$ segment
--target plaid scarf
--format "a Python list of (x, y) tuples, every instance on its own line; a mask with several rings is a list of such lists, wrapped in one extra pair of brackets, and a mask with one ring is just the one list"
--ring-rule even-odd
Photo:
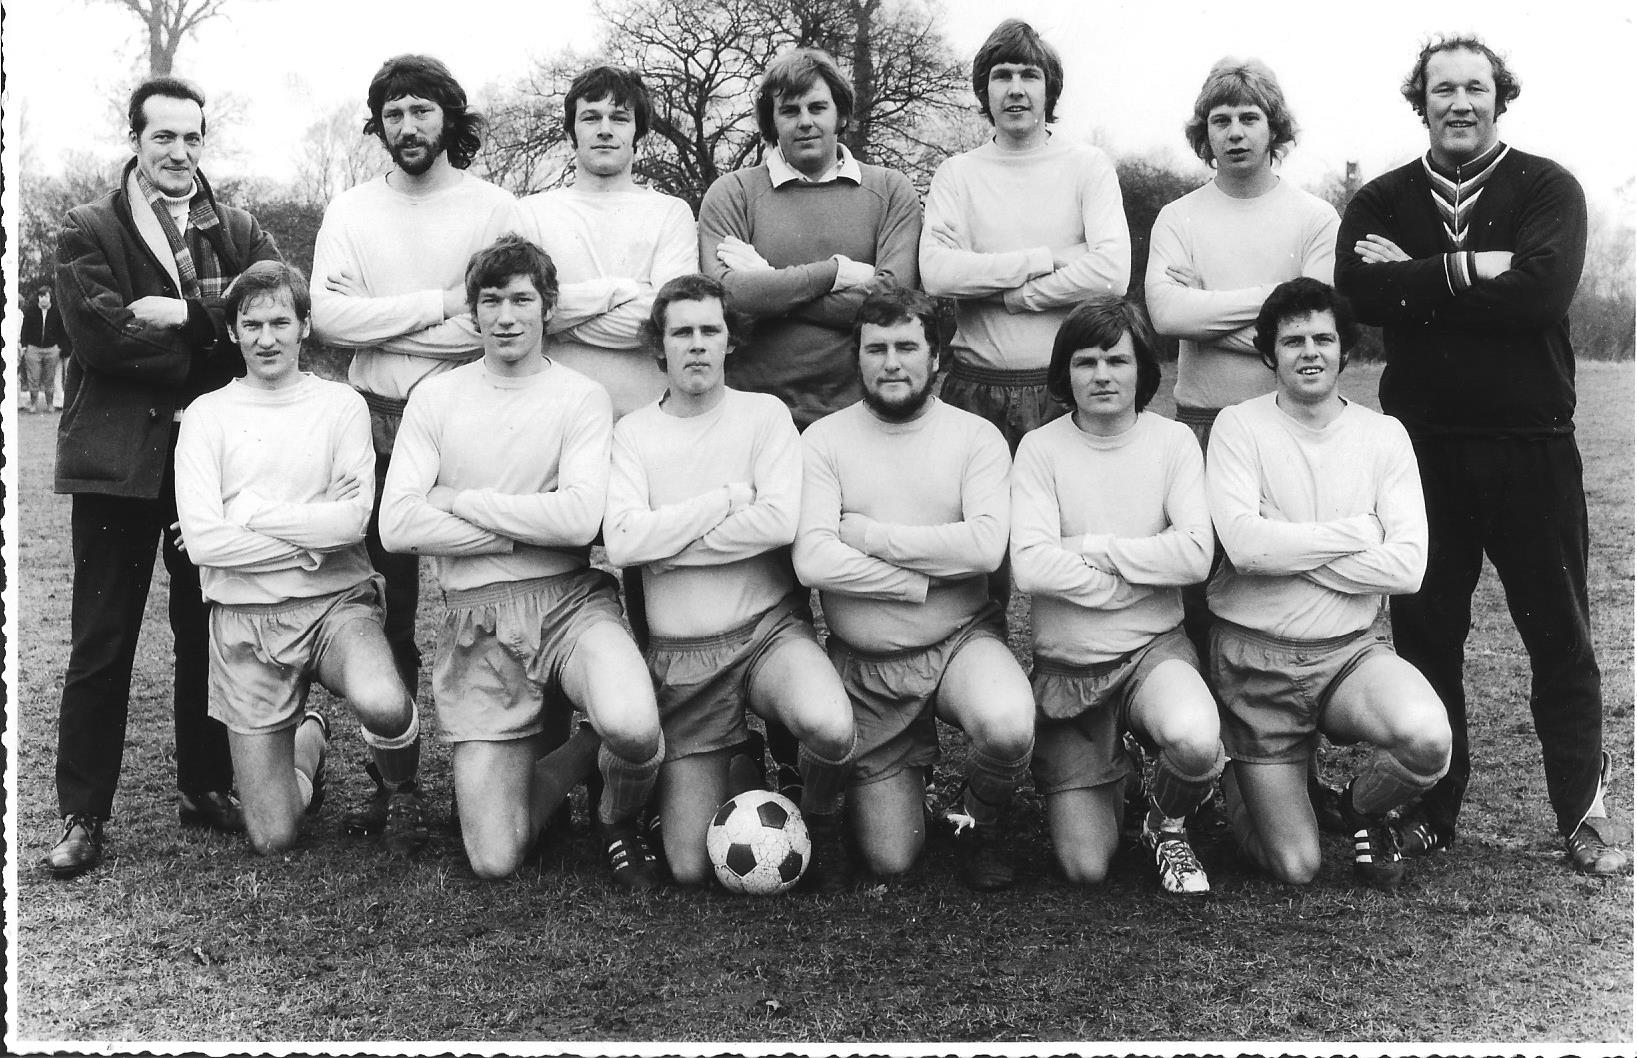
[[(1484, 155), (1446, 174), (1432, 161), (1430, 152), (1421, 159), (1432, 185), (1431, 194), (1442, 219), (1446, 234), (1455, 250), (1461, 250), (1468, 233), (1471, 213), (1480, 197), (1485, 184), (1509, 149), (1506, 145), (1498, 142)], [(1463, 176), (1463, 170), (1472, 174)]]
[(190, 203), (188, 232), (198, 232), (192, 247), (178, 230), (162, 192), (138, 166), (135, 172), (138, 187), (153, 211), (166, 237), (174, 256), (185, 299), (219, 300), (232, 277), (225, 275), (214, 239), (220, 235), (220, 221), (211, 198), (198, 181)]

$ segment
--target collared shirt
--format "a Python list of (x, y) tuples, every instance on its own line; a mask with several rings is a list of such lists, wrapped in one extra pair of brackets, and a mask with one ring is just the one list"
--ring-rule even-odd
[(845, 179), (857, 184), (862, 184), (863, 177), (860, 165), (844, 144), (837, 143), (837, 162), (817, 178), (809, 177), (794, 168), (783, 158), (781, 149), (776, 146), (764, 157), (772, 186), (777, 189), (788, 183), (795, 181), (817, 184), (827, 183), (839, 179)]

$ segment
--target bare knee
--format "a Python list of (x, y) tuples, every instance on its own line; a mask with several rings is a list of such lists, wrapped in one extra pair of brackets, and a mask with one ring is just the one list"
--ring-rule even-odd
[(383, 739), (392, 740), (402, 736), (409, 728), (413, 714), (411, 701), (394, 680), (391, 686), (377, 686), (351, 696), (348, 700), (361, 724), (374, 735)]
[(1316, 877), (1320, 864), (1320, 857), (1318, 848), (1283, 848), (1265, 851), (1266, 869), (1274, 879), (1284, 884), (1297, 885), (1307, 885)]
[(1092, 850), (1059, 848), (1056, 852), (1059, 865), (1066, 879), (1070, 884), (1082, 886), (1092, 886), (1101, 884), (1107, 877), (1109, 866), (1109, 858), (1097, 855)]
[(1032, 709), (1028, 711), (1013, 710), (986, 717), (974, 724), (968, 724), (968, 734), (974, 746), (987, 755), (998, 760), (1015, 760), (1031, 751), (1034, 741), (1034, 721)]
[(475, 846), (469, 843), (467, 847), (468, 860), (472, 870), (479, 879), (487, 881), (499, 881), (513, 876), (521, 865), (522, 849), (479, 845)]
[(920, 849), (918, 845), (899, 845), (861, 849), (864, 865), (871, 874), (878, 878), (890, 878), (899, 877), (909, 872), (917, 860)]
[(253, 823), (247, 819), (247, 831), (251, 847), (256, 854), (265, 856), (278, 855), (286, 852), (293, 848), (299, 837), (299, 825), (293, 821), (283, 821), (272, 823)]
[(827, 760), (838, 760), (853, 747), (855, 731), (851, 709), (847, 707), (828, 710), (812, 719), (806, 726), (806, 732), (795, 732), (800, 740), (810, 751)]
[(1431, 717), (1420, 723), (1406, 726), (1399, 731), (1389, 752), (1405, 767), (1418, 774), (1429, 775), (1440, 772), (1448, 765), (1451, 751), (1451, 734), (1447, 723), (1441, 715), (1435, 723)]
[(672, 877), (678, 885), (692, 887), (701, 887), (708, 886), (715, 876), (713, 867), (703, 850), (692, 847), (675, 847), (667, 841), (665, 850)]

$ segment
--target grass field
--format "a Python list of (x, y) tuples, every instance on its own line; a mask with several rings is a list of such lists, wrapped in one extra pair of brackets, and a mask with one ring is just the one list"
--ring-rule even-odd
[[(676, 889), (637, 899), (610, 890), (582, 825), (565, 848), (506, 884), (481, 884), (468, 870), (457, 838), (444, 827), (451, 784), (447, 750), (429, 745), (424, 775), (440, 824), (423, 855), (401, 864), (337, 833), (339, 813), (367, 790), (355, 721), (339, 719), (329, 804), (290, 856), (259, 860), (240, 839), (179, 830), (175, 822), (163, 568), (157, 572), (135, 682), (125, 765), (104, 867), (72, 882), (54, 882), (34, 865), (57, 831), (52, 778), (55, 715), (67, 649), (69, 501), (50, 494), (54, 416), (23, 416), (9, 456), (19, 461), (19, 667), (7, 721), (18, 726), (17, 819), (11, 852), (21, 922), (9, 963), (17, 998), (8, 1014), (14, 1041), (320, 1040), (900, 1042), (1103, 1041), (1586, 1042), (1629, 1051), (1633, 1028), (1633, 881), (1581, 879), (1562, 865), (1527, 707), (1527, 665), (1492, 574), (1485, 574), (1467, 659), (1476, 764), (1461, 840), (1453, 851), (1417, 865), (1397, 896), (1353, 887), (1342, 839), (1326, 839), (1324, 869), (1311, 888), (1283, 888), (1249, 874), (1220, 835), (1201, 844), (1215, 892), (1187, 904), (1158, 896), (1140, 857), (1127, 849), (1102, 890), (1077, 891), (1053, 877), (1038, 798), (1025, 792), (1013, 813), (1021, 884), (1002, 896), (975, 896), (954, 880), (951, 851), (935, 841), (909, 880), (833, 898), (792, 897), (765, 902)], [(1621, 778), (1610, 802), (1629, 813), (1632, 769), (1633, 365), (1583, 363), (1579, 420), (1593, 527), (1591, 589), (1607, 707), (1606, 739)], [(1373, 404), (1376, 373), (1362, 366), (1344, 375), (1344, 389)], [(422, 606), (422, 646), (430, 646), (435, 601)], [(951, 746), (937, 778), (948, 782), (960, 750)], [(1013, 604), (1014, 632), (1027, 611)]]

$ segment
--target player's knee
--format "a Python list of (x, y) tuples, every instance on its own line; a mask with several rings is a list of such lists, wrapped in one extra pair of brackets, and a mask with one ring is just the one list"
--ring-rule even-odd
[(600, 726), (599, 733), (608, 751), (623, 760), (635, 764), (649, 761), (659, 749), (660, 729), (656, 713), (651, 719), (635, 714), (619, 717)]
[(968, 733), (974, 745), (988, 756), (1000, 760), (1015, 760), (1029, 753), (1034, 744), (1034, 719), (1032, 711), (1024, 712), (1014, 710), (985, 717), (979, 721), (968, 725)]
[(1066, 881), (1070, 884), (1081, 886), (1092, 886), (1101, 884), (1107, 877), (1109, 866), (1109, 857), (1100, 856), (1088, 849), (1057, 849), (1058, 862)]
[(1402, 725), (1396, 730), (1394, 744), (1387, 749), (1400, 763), (1413, 772), (1428, 775), (1441, 772), (1448, 766), (1451, 750), (1451, 733), (1445, 716), (1430, 714)]
[(246, 829), (250, 844), (255, 853), (265, 856), (278, 855), (286, 852), (294, 847), (299, 837), (299, 825), (293, 820), (283, 820), (263, 822), (259, 821), (254, 822), (246, 819)]
[(1265, 856), (1267, 872), (1276, 880), (1284, 884), (1297, 885), (1308, 885), (1316, 877), (1320, 864), (1319, 850), (1315, 847), (1285, 847), (1266, 850)]
[(373, 687), (348, 699), (362, 725), (379, 738), (390, 741), (398, 739), (409, 729), (414, 713), (411, 701), (394, 681)]
[(800, 735), (801, 740), (813, 753), (826, 760), (838, 760), (852, 749), (855, 736), (855, 731), (851, 710), (842, 711), (832, 710), (815, 718), (805, 735)]
[(677, 884), (686, 887), (701, 887), (708, 886), (714, 877), (714, 871), (703, 849), (694, 847), (674, 847), (668, 842), (665, 849), (666, 856), (672, 877)]
[(501, 881), (514, 875), (521, 864), (521, 850), (498, 848), (472, 848), (468, 847), (468, 858), (471, 869), (478, 878), (485, 881)]

